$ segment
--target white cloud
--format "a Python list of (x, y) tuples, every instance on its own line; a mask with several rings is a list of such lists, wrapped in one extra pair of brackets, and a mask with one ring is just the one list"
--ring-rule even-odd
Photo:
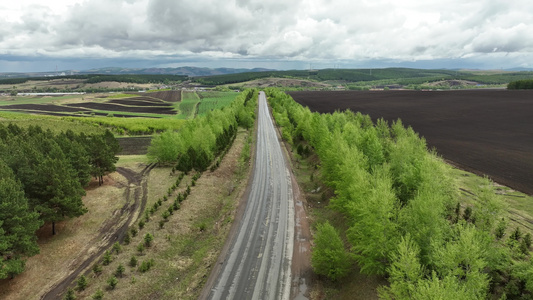
[(422, 2), (414, 0), (395, 1), (385, 0), (300, 0), (296, 1), (276, 0), (230, 0), (226, 1), (206, 0), (185, 1), (161, 0), (72, 0), (44, 2), (33, 0), (20, 0), (0, 4), (0, 12), (6, 17), (0, 20), (0, 57), (33, 56), (80, 58), (109, 58), (126, 57), (132, 59), (163, 57), (169, 59), (192, 55), (199, 58), (214, 59), (223, 58), (297, 60), (305, 61), (372, 60), (408, 61), (473, 57), (490, 60), (493, 53), (516, 54), (509, 57), (521, 64), (533, 57), (533, 40), (528, 37), (533, 29), (533, 7), (525, 0), (430, 0)]

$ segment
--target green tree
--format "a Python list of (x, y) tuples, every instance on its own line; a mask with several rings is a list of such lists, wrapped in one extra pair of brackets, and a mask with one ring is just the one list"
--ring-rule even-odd
[(117, 269), (115, 271), (115, 276), (119, 277), (123, 277), (125, 270), (125, 268), (123, 264), (119, 264), (117, 267)]
[(106, 250), (103, 256), (102, 264), (106, 266), (110, 264), (112, 260), (112, 258), (111, 254), (109, 250)]
[(36, 168), (36, 178), (33, 179), (34, 184), (28, 187), (30, 202), (36, 211), (40, 213), (42, 220), (52, 223), (52, 234), (55, 234), (55, 222), (60, 221), (68, 217), (74, 217), (82, 215), (87, 211), (82, 201), (82, 197), (85, 193), (76, 176), (74, 171), (66, 159), (66, 158), (57, 144), (52, 142), (50, 152), (42, 160)]
[(0, 255), (1, 259), (0, 264), (0, 279), (11, 277), (22, 272), (24, 268), (24, 258), (39, 253), (35, 232), (42, 224), (37, 213), (30, 210), (21, 185), (18, 181), (9, 167), (0, 158)]
[(74, 291), (72, 288), (69, 288), (66, 293), (63, 299), (66, 300), (75, 300), (76, 298)]
[(152, 234), (148, 233), (146, 233), (146, 235), (144, 237), (144, 242), (146, 246), (146, 247), (150, 247), (154, 238)]
[(103, 299), (104, 293), (101, 289), (98, 289), (92, 296), (92, 298), (96, 300), (100, 300)]
[(111, 289), (114, 289), (118, 283), (118, 280), (115, 276), (111, 276), (107, 281), (108, 284)]
[(380, 298), (387, 299), (410, 299), (412, 298), (419, 280), (423, 279), (424, 275), (424, 269), (419, 260), (420, 250), (414, 241), (408, 235), (402, 238), (398, 246), (397, 252), (391, 253), (391, 265), (388, 271), (390, 275), (389, 279), (390, 285), (382, 287), (379, 290)]
[(119, 160), (116, 156), (121, 150), (117, 140), (109, 130), (108, 130), (102, 135), (94, 135), (90, 137), (86, 143), (87, 150), (89, 154), (90, 160), (92, 167), (91, 175), (99, 179), (99, 185), (103, 184), (103, 176), (116, 170), (115, 163)]
[(316, 274), (323, 275), (332, 280), (337, 280), (347, 275), (351, 267), (351, 261), (349, 253), (345, 251), (343, 243), (338, 233), (333, 226), (332, 226), (327, 222), (317, 226), (317, 231), (314, 238), (315, 244), (312, 250), (311, 262), (313, 269)]
[(76, 285), (76, 287), (78, 291), (82, 291), (86, 288), (88, 283), (87, 280), (86, 276), (82, 275), (78, 278)]

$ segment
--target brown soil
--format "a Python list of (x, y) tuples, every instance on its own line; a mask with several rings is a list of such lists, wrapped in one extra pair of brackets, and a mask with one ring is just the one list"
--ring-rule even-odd
[(370, 115), (374, 121), (380, 117), (390, 122), (400, 118), (404, 125), (408, 125), (425, 138), (429, 147), (434, 148), (446, 159), (453, 162), (459, 167), (477, 174), (485, 174), (495, 181), (533, 196), (533, 135), (533, 119), (531, 115), (533, 108), (533, 91), (481, 90), (461, 90), (461, 91), (373, 91), (359, 92), (355, 91), (329, 92), (290, 92), (291, 96), (298, 102), (314, 111), (325, 113), (348, 109)]
[(98, 236), (88, 243), (85, 246), (71, 266), (72, 271), (64, 278), (58, 282), (43, 295), (42, 294), (41, 299), (59, 299), (62, 293), (64, 293), (67, 287), (71, 286), (77, 277), (82, 273), (86, 274), (90, 272), (89, 267), (94, 261), (102, 255), (104, 251), (117, 241), (121, 241), (130, 225), (136, 221), (139, 215), (145, 209), (147, 198), (147, 184), (146, 177), (155, 165), (147, 165), (139, 174), (134, 171), (126, 168), (117, 168), (117, 172), (126, 178), (128, 183), (124, 196), (127, 200), (126, 204), (119, 210), (114, 212), (113, 217), (105, 221), (100, 228)]
[(150, 98), (154, 98), (162, 100), (168, 102), (176, 102), (181, 101), (181, 91), (160, 91), (160, 92), (140, 93), (134, 93), (134, 94), (145, 97)]
[(145, 155), (149, 146), (151, 142), (152, 136), (143, 136), (141, 137), (121, 137), (117, 138), (122, 150), (118, 155)]

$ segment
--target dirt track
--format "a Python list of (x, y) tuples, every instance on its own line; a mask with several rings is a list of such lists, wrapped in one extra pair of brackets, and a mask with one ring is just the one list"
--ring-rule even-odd
[(81, 273), (87, 274), (90, 273), (90, 265), (97, 259), (114, 243), (122, 240), (130, 225), (134, 223), (140, 214), (145, 208), (147, 200), (147, 177), (149, 172), (156, 166), (152, 164), (146, 166), (139, 174), (127, 168), (117, 168), (117, 172), (126, 178), (128, 182), (124, 196), (127, 200), (124, 206), (119, 210), (114, 212), (113, 217), (105, 221), (100, 228), (98, 236), (86, 245), (79, 257), (74, 263), (73, 270), (69, 275), (54, 285), (51, 289), (41, 296), (41, 299), (47, 300), (60, 299), (69, 286), (71, 286)]
[(380, 117), (390, 122), (399, 118), (426, 139), (430, 148), (435, 147), (440, 155), (462, 168), (480, 174), (486, 174), (495, 181), (531, 195), (533, 195), (533, 91), (481, 90), (464, 90), (462, 91), (373, 91), (357, 92), (353, 91), (333, 92), (291, 92), (290, 95), (299, 103), (315, 111), (326, 113), (348, 109), (370, 115), (374, 121)]

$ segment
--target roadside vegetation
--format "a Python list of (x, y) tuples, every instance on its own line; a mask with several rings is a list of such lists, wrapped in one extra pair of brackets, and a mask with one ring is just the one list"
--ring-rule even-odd
[(523, 299), (531, 297), (533, 290), (533, 268), (530, 260), (531, 234), (513, 223), (512, 227), (504, 204), (496, 192), (494, 184), (487, 179), (466, 190), (475, 200), (465, 201), (453, 176), (454, 171), (435, 154), (428, 151), (425, 142), (410, 128), (405, 128), (400, 121), (388, 124), (382, 120), (373, 123), (369, 116), (351, 112), (327, 114), (312, 113), (278, 90), (270, 89), (267, 93), (276, 121), (282, 129), (282, 137), (293, 147), (295, 156), (309, 164), (312, 182), (322, 182), (326, 188), (319, 193), (317, 201), (322, 208), (327, 203), (326, 210), (318, 216), (312, 253), (312, 265), (315, 272), (332, 282), (338, 281), (357, 269), (364, 274), (386, 278), (389, 283), (377, 288), (381, 299), (480, 299), (492, 298)]

